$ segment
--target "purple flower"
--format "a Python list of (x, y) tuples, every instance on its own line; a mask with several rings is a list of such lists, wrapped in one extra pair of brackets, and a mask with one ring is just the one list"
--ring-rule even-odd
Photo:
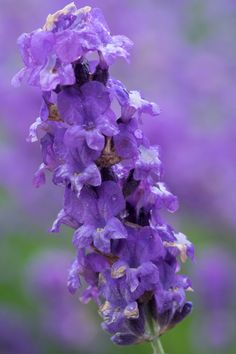
[[(70, 135), (71, 140), (75, 135), (75, 139), (81, 140), (85, 140), (88, 147), (91, 149), (101, 152), (104, 147), (105, 141), (105, 135), (110, 137), (117, 134), (119, 130), (116, 124), (116, 118), (113, 112), (110, 108), (111, 101), (109, 97), (109, 90), (106, 89), (104, 85), (96, 81), (92, 81), (85, 84), (78, 90), (71, 88), (64, 89), (58, 96), (58, 107), (60, 115), (65, 122), (70, 125), (76, 125)], [(75, 147), (75, 142), (70, 142), (74, 144)]]
[(154, 291), (156, 285), (158, 286), (160, 281), (159, 276), (159, 270), (157, 264), (160, 259), (164, 257), (165, 251), (161, 240), (158, 235), (151, 228), (146, 226), (140, 229), (133, 229), (131, 228), (127, 230), (129, 236), (126, 242), (123, 242), (123, 247), (119, 253), (118, 251), (119, 261), (113, 264), (111, 272), (112, 277), (116, 279), (126, 278), (127, 287), (129, 290), (130, 296), (136, 299), (142, 296), (147, 291)]
[[(167, 331), (187, 316), (191, 310), (191, 304), (186, 301), (186, 291), (191, 289), (191, 282), (186, 276), (178, 274), (182, 262), (194, 257), (193, 246), (182, 233), (178, 233), (161, 218), (161, 208), (173, 212), (178, 208), (177, 198), (169, 192), (163, 180), (163, 174), (158, 145), (152, 147), (142, 131), (140, 118), (143, 113), (155, 116), (160, 113), (157, 105), (142, 98), (138, 91), (127, 91), (121, 82), (109, 78), (109, 65), (120, 57), (128, 58), (129, 40), (123, 36), (111, 36), (110, 32), (100, 10), (88, 7), (77, 10), (73, 2), (61, 11), (49, 16), (43, 29), (37, 30), (28, 35), (23, 35), (20, 40), (23, 59), (26, 67), (21, 74), (27, 78), (29, 83), (42, 88), (43, 100), (40, 117), (30, 128), (30, 141), (39, 141), (42, 153), (42, 163), (35, 177), (37, 186), (45, 182), (45, 170), (51, 171), (54, 184), (62, 186), (65, 191), (64, 204), (52, 227), (52, 232), (58, 232), (62, 223), (74, 229), (73, 242), (77, 254), (69, 272), (68, 287), (73, 294), (79, 288), (81, 300), (86, 303), (92, 299), (96, 302), (103, 320), (102, 327), (110, 333), (114, 342), (121, 345), (150, 341)], [(118, 100), (121, 110), (119, 117), (114, 112), (114, 100)], [(96, 59), (94, 63), (88, 53), (95, 53)], [(152, 323), (148, 325), (147, 312)], [(44, 50), (37, 55), (42, 45)]]
[[(154, 129), (153, 120), (145, 119), (144, 123), (152, 142), (161, 145), (165, 162), (165, 180), (177, 194), (181, 201), (181, 211), (178, 215), (182, 217), (185, 211), (208, 222), (217, 220), (217, 227), (235, 228), (234, 212), (236, 199), (230, 187), (226, 189), (224, 185), (233, 185), (235, 176), (235, 143), (234, 139), (235, 129), (233, 114), (235, 107), (233, 96), (235, 84), (232, 78), (236, 69), (233, 64), (234, 50), (233, 37), (227, 34), (233, 31), (235, 24), (234, 20), (235, 6), (232, 1), (205, 1), (196, 17), (194, 1), (182, 1), (176, 12), (171, 10), (178, 5), (168, 2), (158, 3), (151, 1), (139, 1), (134, 8), (131, 1), (120, 0), (119, 2), (110, 1), (103, 4), (105, 13), (109, 14), (109, 21), (112, 25), (114, 34), (124, 30), (136, 44), (136, 59), (132, 67), (133, 75), (125, 75), (129, 89), (133, 90), (138, 81), (142, 82), (142, 92), (156, 101), (156, 95), (163, 106), (162, 116), (159, 121), (158, 129)], [(59, 203), (58, 193), (47, 185), (40, 191), (36, 191), (32, 188), (26, 188), (31, 182), (31, 177), (37, 160), (36, 147), (29, 150), (24, 142), (27, 128), (31, 117), (36, 115), (39, 104), (36, 91), (31, 91), (24, 88), (18, 93), (9, 88), (9, 78), (18, 65), (13, 43), (17, 35), (24, 29), (30, 30), (42, 24), (42, 18), (58, 6), (64, 7), (65, 2), (61, 0), (54, 4), (48, 2), (42, 3), (21, 1), (22, 11), (18, 11), (16, 0), (12, 0), (2, 3), (1, 20), (1, 32), (7, 34), (8, 41), (1, 35), (1, 43), (4, 50), (1, 54), (1, 127), (12, 139), (10, 147), (4, 139), (4, 148), (1, 153), (1, 163), (3, 167), (1, 175), (1, 183), (24, 207), (40, 225), (38, 214), (45, 219), (46, 224), (55, 213), (52, 209)], [(43, 207), (44, 195), (55, 193), (50, 201), (50, 212)], [(21, 162), (22, 169), (16, 173), (14, 163), (15, 159)], [(198, 37), (200, 20), (204, 21), (204, 29)], [(218, 177), (209, 185), (209, 173)], [(91, 6), (96, 6), (96, 1), (90, 0)], [(122, 77), (123, 66), (117, 72)], [(21, 119), (19, 119), (19, 104), (21, 108)], [(86, 5), (86, 1), (81, 0), (81, 6)], [(183, 16), (188, 6), (188, 16)], [(31, 10), (35, 16), (27, 16)], [(211, 31), (213, 23), (218, 27)], [(178, 67), (186, 68), (183, 73)], [(9, 13), (13, 21), (8, 21)], [(181, 169), (181, 177), (176, 177)], [(142, 22), (142, 26), (135, 25)], [(225, 50), (222, 55), (222, 46)], [(120, 21), (121, 16), (125, 21)]]
[(40, 87), (44, 91), (50, 91), (54, 89), (59, 85), (73, 85), (76, 80), (72, 64), (78, 59), (89, 52), (93, 52), (97, 51), (102, 56), (104, 64), (109, 65), (118, 57), (129, 58), (129, 50), (133, 43), (124, 36), (111, 36), (100, 9), (93, 9), (87, 6), (78, 10), (73, 2), (63, 9), (48, 17), (43, 27), (29, 34), (24, 34), (19, 37), (18, 44), (25, 67), (13, 78), (13, 85), (18, 86), (24, 79), (31, 85)]
[(119, 188), (115, 182), (109, 181), (105, 181), (97, 191), (98, 197), (94, 196), (94, 200), (91, 200), (90, 212), (88, 209), (86, 214), (85, 212), (84, 224), (77, 229), (74, 234), (73, 243), (77, 248), (83, 248), (92, 244), (100, 251), (106, 253), (110, 253), (110, 241), (113, 240), (126, 238), (127, 233), (122, 223), (117, 217), (125, 208), (125, 201), (120, 188)]
[(139, 152), (139, 156), (135, 165), (135, 167), (134, 178), (138, 180), (142, 180), (146, 179), (148, 183), (153, 184), (159, 181), (161, 176), (162, 171), (160, 158), (159, 157), (159, 151), (158, 147), (153, 146), (151, 147), (140, 146)]
[(120, 81), (111, 79), (108, 84), (114, 97), (116, 98), (119, 103), (121, 107), (121, 117), (124, 122), (127, 121), (135, 115), (140, 118), (143, 113), (148, 114), (152, 116), (156, 116), (160, 114), (160, 110), (157, 104), (148, 101), (142, 98), (138, 91), (132, 91), (128, 92), (125, 87)]

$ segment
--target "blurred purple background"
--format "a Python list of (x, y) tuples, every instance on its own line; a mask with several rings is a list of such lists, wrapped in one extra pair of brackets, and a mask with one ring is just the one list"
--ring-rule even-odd
[[(236, 206), (236, 124), (235, 120), (236, 104), (236, 46), (235, 42), (236, 24), (236, 2), (232, 0), (81, 0), (76, 2), (78, 6), (90, 5), (101, 7), (113, 34), (126, 34), (135, 42), (130, 66), (122, 61), (112, 69), (112, 74), (124, 82), (128, 88), (140, 90), (149, 99), (158, 103), (163, 111), (156, 121), (144, 116), (145, 130), (153, 143), (160, 145), (165, 169), (165, 177), (171, 190), (179, 197), (180, 207), (174, 220), (196, 245), (197, 259), (193, 271), (196, 275), (195, 294), (196, 302), (194, 314), (191, 319), (167, 336), (166, 343), (166, 352), (179, 353), (217, 352), (235, 353), (235, 345), (232, 330), (235, 326), (235, 294)], [(33, 338), (39, 336), (45, 342), (42, 348), (39, 343), (30, 349), (24, 349), (24, 354), (38, 352), (73, 353), (73, 349), (82, 353), (111, 351), (107, 337), (102, 335), (97, 314), (90, 308), (91, 314), (86, 315), (83, 306), (68, 294), (59, 299), (63, 305), (54, 310), (46, 306), (47, 301), (40, 299), (36, 274), (31, 286), (35, 292), (28, 291), (31, 273), (31, 282), (35, 270), (34, 259), (39, 267), (41, 256), (44, 268), (52, 269), (44, 258), (48, 248), (47, 258), (54, 260), (55, 272), (60, 274), (60, 292), (67, 277), (60, 271), (71, 248), (69, 237), (57, 240), (46, 233), (61, 204), (61, 191), (53, 185), (35, 189), (32, 184), (32, 177), (40, 161), (38, 147), (26, 142), (29, 126), (38, 114), (40, 106), (40, 96), (38, 91), (32, 88), (11, 88), (11, 78), (21, 66), (16, 41), (20, 34), (42, 26), (48, 13), (52, 13), (67, 4), (67, 1), (33, 0), (1, 0), (0, 15), (0, 129), (0, 208), (1, 247), (0, 294), (1, 306), (10, 310), (0, 314), (0, 319), (8, 315), (10, 325), (5, 327), (0, 324), (0, 354), (21, 353), (14, 350), (13, 340), (9, 340), (11, 333), (21, 333), (16, 329), (20, 316), (24, 317), (25, 335), (28, 348), (35, 343)], [(53, 325), (61, 321), (74, 329), (82, 325), (91, 331), (87, 343), (99, 343), (88, 348), (82, 340), (76, 343), (72, 337), (69, 343), (60, 344), (63, 337)], [(215, 298), (219, 312), (211, 308)], [(230, 300), (217, 303), (219, 296)], [(46, 284), (39, 284), (43, 289), (50, 292)], [(54, 333), (54, 340), (48, 335), (50, 331)], [(142, 352), (151, 352), (145, 347)], [(56, 247), (60, 247), (59, 257)], [(49, 298), (59, 296), (49, 294)], [(45, 322), (48, 326), (45, 335)], [(19, 301), (18, 292), (22, 293)], [(197, 347), (204, 341), (205, 345)], [(169, 337), (173, 344), (168, 343)]]

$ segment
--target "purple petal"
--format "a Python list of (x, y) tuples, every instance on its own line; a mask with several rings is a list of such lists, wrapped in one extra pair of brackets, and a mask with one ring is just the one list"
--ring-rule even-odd
[(81, 285), (80, 278), (78, 270), (78, 262), (76, 258), (75, 260), (72, 264), (69, 272), (67, 285), (69, 290), (73, 295), (76, 291)]
[(78, 40), (79, 39), (75, 32), (70, 30), (66, 30), (62, 32), (59, 32), (55, 34), (56, 38), (55, 50), (58, 57), (63, 63), (69, 64), (73, 62), (81, 56), (83, 52), (80, 44)]
[(98, 151), (102, 151), (104, 147), (105, 142), (105, 138), (98, 130), (94, 129), (91, 130), (86, 132), (86, 141), (89, 147), (90, 148)]
[(77, 248), (83, 248), (89, 246), (92, 242), (92, 235), (94, 231), (94, 227), (89, 225), (83, 225), (76, 230), (73, 236), (73, 245)]
[(107, 223), (105, 228), (106, 232), (110, 239), (123, 239), (127, 238), (127, 231), (119, 219), (118, 219), (114, 217), (110, 219), (109, 219)]
[(101, 187), (99, 190), (99, 196), (98, 207), (101, 215), (107, 220), (114, 216), (118, 215), (125, 207), (125, 203), (123, 195), (121, 188), (117, 185), (117, 183), (111, 181), (107, 181), (102, 183)]
[(101, 177), (100, 172), (96, 165), (94, 164), (90, 164), (83, 172), (76, 177), (74, 182), (79, 196), (81, 190), (85, 184), (88, 185), (96, 186), (100, 186), (101, 184)]

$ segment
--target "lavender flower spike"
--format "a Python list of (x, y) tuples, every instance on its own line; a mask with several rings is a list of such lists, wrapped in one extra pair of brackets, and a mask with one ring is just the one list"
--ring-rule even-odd
[[(142, 133), (140, 116), (144, 113), (154, 116), (158, 115), (160, 110), (156, 104), (143, 99), (137, 91), (128, 91), (122, 83), (109, 77), (109, 66), (120, 57), (128, 59), (132, 42), (124, 36), (112, 36), (100, 10), (87, 7), (78, 10), (73, 2), (62, 10), (49, 16), (44, 27), (29, 34), (22, 35), (18, 42), (25, 66), (13, 79), (13, 84), (19, 84), (23, 80), (42, 89), (42, 105), (39, 117), (30, 129), (30, 140), (39, 142), (42, 153), (42, 161), (35, 177), (36, 186), (46, 182), (45, 172), (51, 171), (53, 183), (64, 187), (64, 204), (53, 225), (52, 231), (57, 233), (63, 223), (74, 230), (73, 241), (77, 254), (69, 272), (68, 287), (73, 294), (80, 287), (80, 298), (85, 303), (92, 299), (97, 303), (102, 320), (102, 327), (112, 335), (112, 341), (120, 345), (126, 345), (148, 341), (156, 343), (161, 335), (181, 321), (191, 312), (192, 304), (186, 301), (186, 291), (191, 290), (191, 281), (185, 276), (179, 274), (181, 263), (194, 256), (193, 246), (182, 233), (177, 232), (163, 221), (161, 214), (162, 208), (174, 213), (178, 206), (177, 198), (169, 192), (163, 180), (163, 170), (158, 146), (151, 146), (148, 140)], [(114, 100), (120, 105), (120, 115), (116, 115), (111, 107)], [(97, 59), (92, 61), (88, 53), (93, 53)], [(87, 284), (86, 289), (81, 289), (82, 284)]]

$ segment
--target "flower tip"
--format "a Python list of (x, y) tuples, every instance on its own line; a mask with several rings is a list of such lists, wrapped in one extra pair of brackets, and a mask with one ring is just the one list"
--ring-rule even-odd
[(16, 88), (20, 87), (21, 86), (21, 82), (19, 81), (18, 74), (16, 74), (16, 76), (15, 74), (11, 80), (11, 85)]
[(161, 114), (161, 109), (159, 105), (156, 105), (156, 113), (155, 111), (156, 114), (155, 115), (157, 116)]
[(115, 335), (111, 337), (112, 342), (118, 345), (129, 345), (137, 343), (137, 337), (135, 335), (126, 333), (116, 333)]

